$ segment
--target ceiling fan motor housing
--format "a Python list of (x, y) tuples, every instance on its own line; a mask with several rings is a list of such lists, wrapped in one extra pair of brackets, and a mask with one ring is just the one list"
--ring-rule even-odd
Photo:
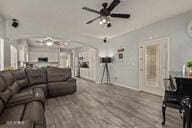
[(103, 16), (109, 16), (110, 14), (110, 10), (109, 12), (107, 8), (104, 8), (100, 10), (100, 15)]

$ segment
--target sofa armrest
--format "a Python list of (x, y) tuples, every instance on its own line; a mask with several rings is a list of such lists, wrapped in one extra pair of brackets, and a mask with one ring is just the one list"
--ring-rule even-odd
[(74, 78), (70, 78), (66, 80), (69, 82), (75, 82), (77, 80)]
[(27, 90), (29, 91), (21, 92), (11, 97), (9, 101), (8, 102), (7, 107), (9, 107), (15, 105), (27, 103), (33, 101), (39, 101), (43, 103), (43, 105), (45, 101), (45, 97), (42, 89), (40, 88), (36, 88), (32, 89)]
[(26, 121), (7, 121), (6, 124), (4, 124), (0, 125), (0, 128), (34, 128), (34, 123), (32, 121), (28, 120)]

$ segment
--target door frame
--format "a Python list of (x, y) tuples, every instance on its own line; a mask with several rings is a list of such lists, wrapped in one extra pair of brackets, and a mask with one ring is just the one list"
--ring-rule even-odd
[(0, 70), (3, 70), (4, 68), (4, 55), (5, 57), (4, 53), (5, 55), (4, 47), (5, 43), (5, 39), (0, 35), (0, 44), (1, 42), (0, 47), (1, 45), (0, 50), (0, 61), (1, 65)]
[[(167, 63), (166, 61), (167, 67), (167, 72), (166, 70), (167, 74), (166, 73), (167, 77), (169, 75), (168, 70), (169, 72), (169, 64), (170, 50), (170, 39), (169, 37), (165, 37), (163, 38), (159, 38), (155, 39), (147, 40), (144, 41), (139, 43), (139, 72), (138, 70), (139, 74), (139, 90), (142, 91), (149, 93), (151, 93), (157, 95), (163, 96), (163, 91), (162, 94), (156, 94), (156, 93), (144, 90), (142, 90), (142, 83), (141, 85), (142, 81), (140, 77), (141, 77), (141, 75), (140, 71), (141, 67), (140, 61), (141, 55), (140, 46), (145, 46), (145, 44), (149, 45), (152, 44), (150, 45), (154, 44), (153, 42), (161, 40), (167, 40), (166, 44), (167, 48), (166, 50), (167, 52), (167, 61), (166, 59)], [(162, 67), (160, 72), (161, 78), (162, 76)], [(163, 47), (160, 47), (160, 53), (162, 50), (161, 48)], [(162, 89), (164, 89), (164, 86), (162, 86)], [(161, 81), (162, 85), (163, 85), (163, 84)], [(144, 68), (143, 71), (145, 70)], [(145, 65), (144, 66), (145, 68)]]

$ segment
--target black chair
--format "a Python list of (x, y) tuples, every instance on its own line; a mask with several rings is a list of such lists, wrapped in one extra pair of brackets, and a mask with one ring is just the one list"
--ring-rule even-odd
[(178, 109), (181, 114), (181, 108), (182, 108), (180, 104), (179, 98), (178, 96), (177, 85), (174, 78), (171, 76), (170, 75), (169, 79), (164, 79), (165, 93), (162, 106), (162, 110), (163, 120), (162, 125), (165, 125), (165, 115), (166, 107), (170, 107), (173, 108)]
[(191, 124), (192, 120), (191, 121), (192, 113), (192, 105), (191, 98), (189, 97), (184, 97), (181, 102), (181, 104), (183, 108), (183, 128), (191, 128)]

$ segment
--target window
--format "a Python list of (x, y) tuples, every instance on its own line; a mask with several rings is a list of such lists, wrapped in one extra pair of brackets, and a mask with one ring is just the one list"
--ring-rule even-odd
[(0, 37), (0, 70), (3, 70), (4, 68), (4, 42), (3, 38)]

